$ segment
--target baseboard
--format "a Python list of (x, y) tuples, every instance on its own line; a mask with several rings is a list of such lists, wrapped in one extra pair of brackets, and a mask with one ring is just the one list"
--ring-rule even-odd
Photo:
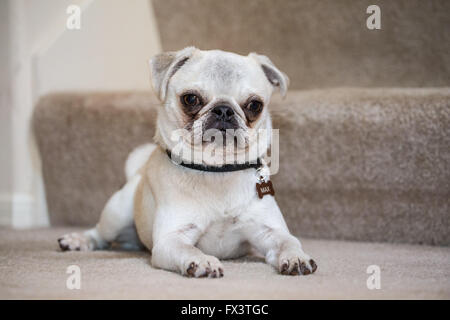
[(13, 198), (12, 209), (12, 226), (19, 229), (24, 228), (29, 228), (33, 226), (34, 222), (33, 213), (35, 201), (33, 196), (26, 194), (14, 194)]
[(35, 202), (33, 196), (26, 194), (4, 194), (0, 195), (0, 225), (7, 226), (19, 229), (32, 227), (34, 222), (33, 215), (34, 206)]
[(8, 194), (0, 194), (0, 226), (12, 226), (12, 195)]

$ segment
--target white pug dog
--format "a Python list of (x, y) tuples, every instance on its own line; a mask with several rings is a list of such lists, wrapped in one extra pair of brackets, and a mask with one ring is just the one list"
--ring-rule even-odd
[[(149, 144), (138, 148), (130, 154), (125, 167), (127, 183), (109, 199), (96, 227), (85, 232), (64, 235), (58, 241), (62, 250), (91, 250), (108, 248), (114, 241), (127, 249), (138, 249), (144, 246), (151, 251), (151, 262), (154, 267), (175, 271), (190, 277), (221, 277), (225, 273), (220, 260), (244, 256), (254, 249), (264, 255), (266, 260), (283, 274), (294, 275), (306, 275), (314, 272), (318, 266), (302, 249), (300, 241), (290, 234), (274, 197), (272, 185), (268, 179), (267, 166), (261, 160), (270, 147), (269, 140), (258, 141), (256, 131), (272, 129), (268, 105), (274, 87), (278, 87), (284, 97), (288, 84), (288, 78), (272, 64), (268, 57), (252, 53), (244, 56), (218, 50), (204, 51), (189, 47), (179, 51), (157, 54), (150, 62), (152, 85), (162, 104), (158, 112), (156, 140), (157, 145)], [(244, 153), (247, 157), (245, 162), (235, 160)], [(212, 129), (216, 131), (205, 140), (206, 133)], [(180, 132), (185, 133), (181, 139), (173, 139)], [(226, 146), (220, 143), (222, 137), (229, 142)], [(210, 158), (211, 150), (219, 157)], [(185, 150), (195, 150), (191, 154)]]

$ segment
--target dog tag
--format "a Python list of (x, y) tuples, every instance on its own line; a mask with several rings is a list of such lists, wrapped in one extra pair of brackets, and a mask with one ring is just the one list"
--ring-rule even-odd
[(271, 181), (269, 179), (267, 182), (263, 180), (262, 179), (261, 183), (256, 183), (256, 187), (259, 198), (261, 199), (266, 195), (270, 195), (274, 196), (275, 192)]

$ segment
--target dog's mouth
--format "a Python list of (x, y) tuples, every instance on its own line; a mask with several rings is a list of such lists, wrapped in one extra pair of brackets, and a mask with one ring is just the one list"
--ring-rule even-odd
[(242, 146), (242, 143), (245, 143), (245, 131), (241, 127), (237, 120), (233, 116), (233, 118), (227, 121), (219, 120), (209, 117), (205, 122), (203, 126), (203, 143), (213, 143), (217, 145), (229, 146), (233, 146), (238, 147), (238, 145)]
[(187, 129), (189, 133), (186, 137), (185, 141), (194, 149), (205, 150), (204, 148), (208, 148), (207, 151), (214, 150), (226, 153), (233, 154), (241, 153), (249, 148), (250, 134), (242, 119), (236, 113), (224, 119), (222, 119), (213, 112), (209, 112), (193, 122), (191, 127), (185, 129)]

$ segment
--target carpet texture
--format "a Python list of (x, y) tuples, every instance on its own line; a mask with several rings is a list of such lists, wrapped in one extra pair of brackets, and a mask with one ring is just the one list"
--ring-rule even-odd
[[(202, 49), (219, 49), (246, 54), (254, 52), (268, 55), (281, 70), (287, 73), (291, 80), (291, 88), (296, 89), (350, 86), (363, 87), (427, 87), (450, 86), (450, 2), (446, 0), (379, 0), (375, 3), (370, 0), (279, 0), (275, 5), (273, 0), (230, 0), (226, 1), (210, 0), (152, 0), (160, 34), (163, 50), (179, 50), (186, 46), (195, 45)], [(370, 30), (366, 28), (367, 6), (377, 4), (381, 10), (381, 30)]]
[[(450, 299), (450, 248), (425, 246), (316, 240), (303, 240), (304, 249), (312, 255), (319, 265), (315, 275), (294, 277), (280, 275), (260, 258), (255, 257), (224, 262), (225, 276), (219, 279), (199, 279), (185, 278), (177, 274), (152, 268), (149, 263), (150, 255), (146, 252), (125, 252), (99, 251), (86, 253), (80, 252), (60, 252), (57, 247), (56, 237), (75, 229), (52, 228), (23, 231), (0, 229), (0, 299), (24, 298), (29, 299), (196, 299), (318, 299), (322, 298), (341, 299), (432, 299)], [(66, 268), (71, 265), (78, 265), (81, 270), (81, 290), (66, 289)], [(368, 290), (366, 284), (369, 276), (366, 272), (368, 265), (379, 265), (381, 272), (381, 290)]]
[(273, 177), (280, 206), (288, 220), (290, 228), (301, 235), (315, 238), (402, 242), (450, 245), (450, 89), (335, 89), (294, 92), (284, 101), (274, 100), (272, 109), (274, 128), (280, 128), (280, 172)]
[[(292, 232), (310, 238), (359, 240), (450, 245), (450, 88), (430, 89), (346, 89), (290, 91), (285, 101), (275, 96), (270, 106), (273, 117), (274, 128), (280, 129), (280, 170), (273, 178), (277, 200)], [(52, 225), (77, 225), (94, 226), (106, 201), (124, 182), (123, 166), (129, 150), (152, 139), (158, 102), (151, 93), (130, 93), (54, 94), (42, 98), (35, 109), (34, 127), (41, 155), (48, 207)]]

